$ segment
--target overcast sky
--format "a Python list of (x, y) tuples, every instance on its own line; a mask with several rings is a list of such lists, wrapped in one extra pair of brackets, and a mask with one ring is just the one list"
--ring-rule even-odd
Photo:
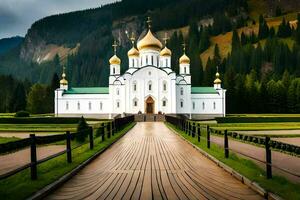
[(110, 2), (114, 2), (116, 0), (0, 0), (0, 38), (16, 36), (17, 35), (21, 36), (25, 36), (26, 32), (35, 21), (44, 17), (55, 14), (68, 12), (77, 10), (81, 10), (89, 8), (94, 8), (106, 4)]

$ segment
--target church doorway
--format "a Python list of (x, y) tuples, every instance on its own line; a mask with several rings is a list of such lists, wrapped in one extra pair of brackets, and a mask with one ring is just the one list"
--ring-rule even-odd
[(153, 114), (154, 112), (154, 101), (152, 97), (148, 97), (145, 102), (145, 106), (146, 104), (145, 109), (146, 114)]

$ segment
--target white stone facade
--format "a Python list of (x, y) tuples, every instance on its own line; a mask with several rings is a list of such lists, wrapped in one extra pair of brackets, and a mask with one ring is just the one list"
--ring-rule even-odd
[(171, 51), (165, 47), (162, 51), (162, 46), (149, 30), (146, 36), (137, 43), (138, 50), (133, 47), (128, 53), (129, 64), (129, 68), (124, 74), (120, 75), (120, 67), (121, 61), (115, 54), (110, 60), (110, 66), (109, 87), (105, 88), (101, 87), (80, 88), (68, 88), (68, 84), (65, 78), (65, 73), (61, 83), (61, 87), (55, 91), (55, 113), (57, 116), (90, 115), (101, 116), (105, 118), (124, 113), (130, 113), (134, 114), (141, 113), (148, 113), (155, 114), (159, 113), (174, 114), (225, 116), (225, 97), (226, 90), (221, 88), (221, 82), (218, 75), (213, 87), (191, 87), (191, 79), (189, 58), (184, 54), (180, 59), (180, 73), (176, 74), (171, 68)]

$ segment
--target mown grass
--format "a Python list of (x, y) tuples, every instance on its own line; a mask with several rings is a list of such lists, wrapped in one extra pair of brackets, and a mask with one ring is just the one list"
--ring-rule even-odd
[(70, 165), (66, 161), (66, 156), (65, 154), (56, 158), (46, 162), (38, 166), (38, 179), (33, 182), (30, 178), (30, 169), (21, 172), (7, 179), (0, 181), (0, 193), (1, 199), (11, 200), (24, 199), (28, 197), (44, 187), (49, 184), (55, 181), (82, 163), (95, 154), (111, 144), (125, 134), (128, 130), (134, 126), (134, 122), (124, 128), (123, 130), (113, 136), (109, 139), (107, 139), (102, 143), (99, 137), (95, 141), (95, 145), (93, 150), (89, 150), (89, 145), (88, 143), (79, 148), (72, 151), (72, 157), (73, 161)]
[(296, 130), (300, 129), (300, 123), (298, 122), (284, 122), (280, 123), (276, 122), (271, 122), (269, 123), (226, 123), (214, 124), (210, 124), (210, 127), (212, 127), (219, 130), (224, 130), (226, 129), (232, 131), (252, 131), (271, 130)]
[(54, 132), (63, 131), (61, 132), (68, 131), (75, 131), (77, 126), (77, 124), (0, 124), (0, 132)]
[(19, 140), (21, 138), (13, 137), (0, 137), (0, 144), (2, 144), (15, 141)]
[[(206, 145), (206, 141), (205, 137), (201, 138), (200, 144), (197, 140), (197, 137), (193, 138), (189, 136), (182, 131), (177, 129), (174, 125), (167, 123), (166, 124), (168, 127), (174, 130), (183, 137), (206, 152), (225, 164), (232, 168), (250, 180), (255, 182), (265, 189), (282, 197), (289, 200), (300, 199), (300, 184), (296, 184), (292, 183), (285, 178), (279, 176), (275, 176), (271, 179), (266, 179), (266, 175), (265, 170), (262, 169), (252, 161), (242, 158), (231, 152), (228, 159), (225, 159), (224, 154), (224, 149), (215, 144), (211, 143), (211, 147), (209, 150)], [(202, 131), (203, 135), (204, 137), (206, 132)]]

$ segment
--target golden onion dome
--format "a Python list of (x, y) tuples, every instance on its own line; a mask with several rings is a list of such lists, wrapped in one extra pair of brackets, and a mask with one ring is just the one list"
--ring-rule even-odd
[(172, 54), (171, 50), (169, 49), (165, 46), (163, 50), (160, 52), (160, 56), (171, 56)]
[(120, 65), (121, 63), (120, 57), (119, 59), (116, 55), (115, 55), (111, 57), (109, 61), (109, 62), (111, 65), (115, 64), (116, 65)]
[(214, 84), (221, 84), (222, 81), (221, 81), (219, 77), (220, 77), (220, 75), (218, 71), (216, 74), (216, 79), (214, 80)]
[(148, 33), (137, 43), (137, 47), (139, 51), (143, 49), (148, 48), (157, 50), (161, 50), (162, 46), (162, 43), (152, 34), (151, 30), (148, 30)]
[(180, 58), (179, 61), (180, 64), (190, 64), (190, 60), (188, 56), (184, 53)]
[(139, 56), (139, 51), (134, 47), (132, 47), (128, 52), (128, 57), (135, 56)]
[(68, 81), (64, 78), (60, 80), (60, 84), (63, 85), (68, 85)]

